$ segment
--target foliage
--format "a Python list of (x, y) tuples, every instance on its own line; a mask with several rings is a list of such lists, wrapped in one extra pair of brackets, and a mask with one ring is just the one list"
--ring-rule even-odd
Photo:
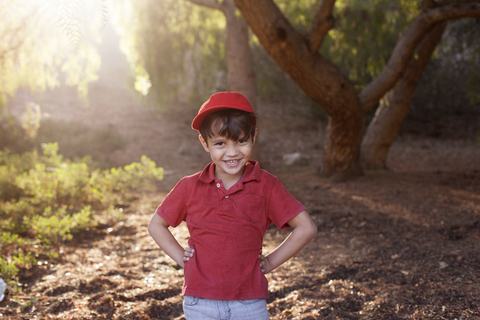
[(83, 54), (76, 54), (68, 49), (68, 44), (62, 33), (62, 28), (56, 22), (61, 16), (55, 0), (41, 2), (33, 0), (19, 1), (0, 0), (0, 33), (1, 37), (0, 46), (0, 114), (10, 98), (14, 96), (19, 87), (25, 87), (34, 92), (42, 91), (57, 86), (60, 82), (61, 76), (65, 76), (67, 85), (77, 86), (79, 98), (86, 99), (86, 89), (89, 82), (96, 80), (96, 72), (100, 65), (100, 59), (93, 46), (84, 39), (85, 49)]
[(286, 0), (277, 0), (275, 2), (291, 23), (301, 32), (305, 33), (309, 31), (309, 27), (312, 25), (314, 16), (313, 13), (315, 13), (320, 5), (322, 1), (320, 0), (302, 0), (293, 2)]
[(43, 241), (48, 245), (49, 245), (63, 241), (72, 239), (71, 230), (80, 229), (84, 229), (91, 224), (92, 213), (89, 206), (85, 207), (79, 212), (72, 215), (67, 214), (66, 206), (61, 206), (57, 212), (53, 213), (51, 207), (47, 207), (44, 213), (45, 216), (36, 216), (31, 219), (31, 227), (36, 233), (39, 240)]
[[(337, 27), (330, 34), (321, 51), (333, 62), (340, 67), (350, 80), (354, 82), (359, 91), (383, 70), (398, 40), (401, 33), (419, 10), (411, 5), (395, 3), (386, 0), (358, 1), (349, 2), (342, 8), (336, 8), (336, 17)], [(361, 33), (351, 31), (362, 29)]]
[(40, 106), (32, 102), (31, 102), (26, 106), (26, 111), (21, 118), (22, 127), (24, 130), (27, 136), (31, 139), (35, 138), (37, 134), (40, 127), (41, 113)]
[[(117, 24), (121, 29), (123, 47), (136, 74), (136, 89), (144, 93), (150, 91), (149, 96), (163, 108), (180, 103), (201, 102), (209, 93), (226, 89), (224, 36), (225, 19), (220, 12), (193, 5), (185, 1), (168, 1), (156, 2), (152, 0), (133, 1), (129, 0), (116, 0), (122, 10), (117, 13)], [(405, 28), (420, 11), (422, 2), (411, 0), (390, 1), (386, 0), (337, 0), (334, 8), (335, 26), (326, 37), (320, 50), (321, 54), (331, 61), (354, 83), (359, 92), (379, 74), (389, 59), (395, 45)], [(289, 102), (296, 105), (296, 111), (315, 115), (321, 118), (327, 117), (323, 111), (318, 111), (311, 99), (272, 61), (253, 35), (251, 43), (253, 61), (259, 98), (265, 103)], [(280, 9), (299, 32), (306, 34), (312, 25), (315, 13), (321, 4), (321, 0), (303, 0), (299, 1), (275, 0)], [(465, 77), (458, 72), (458, 86), (469, 90), (450, 90), (451, 100), (462, 105), (469, 105), (478, 99), (477, 80), (473, 71), (479, 65), (476, 59), (463, 55), (461, 70), (472, 71)], [(445, 94), (449, 90), (433, 90), (441, 79), (445, 85), (459, 63), (449, 66), (447, 61), (456, 55), (450, 54), (439, 56), (442, 60), (426, 69), (432, 71), (419, 86), (419, 92), (429, 92), (421, 97), (428, 100), (432, 95)], [(466, 37), (477, 40), (473, 31), (463, 32), (448, 32), (443, 42)], [(448, 48), (472, 48), (473, 39), (461, 45)], [(428, 103), (433, 105), (442, 104), (446, 100), (438, 99), (440, 101)], [(443, 110), (451, 109), (446, 103)], [(468, 30), (479, 30), (471, 26)]]
[(474, 106), (480, 104), (480, 44), (478, 40), (480, 36), (480, 19), (463, 19), (450, 22), (436, 53), (427, 66), (413, 100), (414, 105), (423, 109), (423, 113), (433, 116), (440, 114), (464, 114)]
[(72, 239), (74, 232), (96, 226), (95, 212), (108, 210), (132, 199), (134, 192), (154, 190), (156, 181), (163, 179), (163, 169), (156, 167), (155, 163), (144, 155), (139, 163), (133, 163), (122, 168), (113, 168), (108, 170), (90, 169), (86, 162), (65, 161), (58, 151), (58, 143), (43, 144), (43, 154), (28, 152), (21, 155), (13, 154), (8, 151), (0, 151), (0, 250), (2, 258), (0, 262), (0, 277), (13, 280), (20, 267), (27, 268), (35, 263), (35, 256), (53, 254), (54, 246), (64, 241)]
[(148, 94), (164, 110), (177, 101), (186, 102), (197, 99), (202, 99), (218, 86), (226, 85), (217, 80), (226, 72), (225, 59), (224, 38), (225, 19), (221, 12), (193, 5), (186, 1), (169, 0), (160, 2), (152, 0), (117, 0), (116, 23), (122, 37), (122, 49), (126, 54), (131, 66), (135, 73), (135, 88), (144, 95)]
[[(0, 256), (0, 272), (1, 278), (3, 278), (8, 286), (13, 288), (14, 291), (18, 291), (17, 280), (18, 269), (16, 266), (15, 262), (9, 262)], [(3, 234), (0, 234), (1, 240)]]
[(92, 1), (78, 0), (61, 0), (57, 2), (58, 16), (58, 25), (62, 28), (65, 35), (68, 39), (70, 49), (75, 52), (82, 52), (87, 31), (90, 25), (86, 21), (88, 17), (96, 22), (91, 25), (101, 30), (106, 26), (107, 20), (108, 8), (106, 4), (105, 5), (106, 0), (96, 0)]
[[(387, 0), (366, 0), (360, 1), (348, 0), (336, 1), (334, 12), (335, 26), (326, 37), (320, 50), (321, 54), (338, 66), (349, 79), (354, 82), (359, 91), (368, 83), (378, 75), (385, 65), (401, 33), (412, 19), (419, 13), (418, 1), (406, 0), (395, 2)], [(304, 33), (308, 32), (313, 22), (314, 14), (317, 10), (321, 2), (317, 0), (305, 0), (298, 2), (283, 0), (277, 0), (277, 4), (297, 30)], [(352, 32), (352, 30), (363, 30), (360, 32)]]

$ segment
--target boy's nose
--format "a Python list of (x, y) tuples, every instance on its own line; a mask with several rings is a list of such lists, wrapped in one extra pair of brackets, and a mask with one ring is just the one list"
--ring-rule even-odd
[(238, 151), (236, 147), (235, 146), (231, 146), (229, 147), (228, 148), (226, 154), (229, 156), (236, 156), (238, 153)]

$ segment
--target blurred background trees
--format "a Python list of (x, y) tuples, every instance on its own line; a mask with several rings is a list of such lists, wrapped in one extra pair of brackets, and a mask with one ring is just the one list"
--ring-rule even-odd
[(117, 14), (113, 22), (118, 28), (121, 38), (121, 46), (135, 73), (133, 82), (136, 90), (162, 109), (174, 108), (178, 103), (184, 104), (201, 101), (208, 92), (226, 90), (225, 28), (225, 19), (220, 11), (211, 10), (182, 1), (163, 1), (143, 0), (139, 1), (121, 0), (116, 0), (113, 5)]
[[(19, 88), (26, 88), (34, 92), (42, 91), (59, 85), (62, 80), (68, 85), (77, 86), (79, 98), (85, 98), (88, 83), (97, 79), (96, 72), (100, 64), (99, 57), (92, 46), (92, 42), (100, 40), (92, 32), (101, 26), (93, 26), (76, 20), (76, 24), (81, 30), (74, 36), (66, 25), (62, 15), (76, 9), (65, 6), (61, 6), (55, 1), (37, 1), (33, 0), (19, 1), (0, 0), (0, 14), (2, 18), (0, 25), (0, 87), (1, 107), (5, 106), (8, 99), (13, 97)], [(70, 43), (73, 50), (69, 51), (69, 42), (67, 38), (73, 36)], [(81, 46), (73, 47), (72, 41), (76, 41)]]
[[(15, 151), (26, 151), (31, 145), (28, 141), (35, 138), (40, 127), (40, 121), (42, 113), (39, 101), (26, 103), (14, 111), (12, 107), (14, 100), (23, 94), (34, 95), (62, 85), (75, 87), (78, 98), (88, 105), (87, 95), (89, 83), (98, 79), (97, 72), (100, 66), (100, 58), (94, 47), (95, 42), (99, 40), (98, 35), (100, 24), (92, 25), (71, 15), (75, 12), (79, 16), (78, 9), (72, 7), (74, 1), (38, 1), (34, 0), (18, 1), (0, 0), (0, 149), (7, 147)], [(71, 18), (78, 29), (76, 35), (68, 25)], [(92, 9), (86, 6), (81, 8), (87, 12)]]
[[(132, 21), (141, 21), (142, 29), (130, 34), (133, 40), (129, 47), (129, 56), (135, 57), (137, 70), (147, 67), (152, 86), (150, 97), (161, 95), (154, 99), (164, 106), (166, 98), (171, 106), (175, 101), (185, 103), (200, 103), (213, 92), (227, 89), (228, 85), (225, 76), (228, 72), (225, 43), (225, 24), (217, 12), (183, 2), (163, 1), (161, 5), (145, 0), (129, 4), (131, 19), (123, 18), (119, 21), (128, 22), (128, 30), (132, 29)], [(391, 109), (395, 102), (389, 103), (385, 98), (376, 103), (371, 101), (366, 108), (367, 121), (375, 120), (367, 130), (362, 146), (363, 165), (367, 168), (385, 168), (385, 159), (389, 148), (403, 124), (403, 120), (412, 105), (417, 109), (453, 110), (444, 104), (445, 96), (437, 102), (429, 99), (430, 94), (443, 95), (448, 93), (462, 98), (449, 98), (453, 103), (462, 105), (463, 110), (470, 110), (477, 104), (478, 80), (475, 76), (478, 72), (476, 42), (472, 39), (478, 39), (478, 17), (450, 22), (445, 35), (437, 27), (436, 38), (424, 53), (423, 65), (412, 66), (418, 79), (409, 83), (408, 99), (402, 98), (403, 108), (401, 113), (393, 116), (395, 125), (375, 115), (378, 105), (389, 104), (390, 108), (383, 108), (384, 112)], [(337, 1), (332, 9), (335, 25), (325, 36), (318, 52), (336, 67), (353, 86), (358, 94), (384, 70), (399, 39), (413, 19), (429, 8), (427, 2), (420, 4), (415, 1), (401, 1), (395, 4), (390, 1), (374, 0), (368, 1)], [(305, 111), (323, 119), (327, 118), (325, 111), (316, 109), (315, 104), (272, 60), (259, 43), (256, 37), (252, 36), (250, 42), (259, 100), (265, 103), (288, 102), (291, 110)], [(307, 36), (322, 1), (317, 0), (291, 1), (277, 0), (276, 4), (292, 26), (301, 35)], [(334, 172), (346, 162), (358, 162), (360, 157), (360, 140), (349, 148), (353, 148), (347, 159), (332, 160), (327, 166), (326, 172)], [(461, 89), (447, 90), (449, 80), (459, 76), (462, 68), (471, 75), (462, 74)], [(376, 123), (383, 123), (382, 133), (390, 129), (390, 136), (379, 139), (379, 131), (373, 128)], [(348, 144), (343, 140), (331, 144), (327, 149), (338, 148), (344, 150)], [(166, 52), (174, 49), (173, 43), (183, 47), (182, 55)], [(340, 130), (331, 133), (330, 140), (343, 135)], [(363, 136), (363, 130), (360, 126), (353, 136)], [(352, 124), (344, 124), (345, 132), (352, 131)], [(418, 60), (418, 50), (412, 54), (412, 62)], [(149, 52), (157, 46), (168, 51)], [(341, 151), (334, 151), (329, 158), (337, 158)], [(357, 171), (358, 164), (346, 171)], [(220, 4), (224, 1), (199, 1)], [(329, 113), (335, 113), (340, 108), (332, 108)], [(442, 47), (436, 51), (437, 43), (442, 43)], [(122, 0), (123, 4), (128, 6), (129, 0)], [(442, 84), (446, 90), (437, 90)], [(147, 46), (147, 38), (153, 44)], [(303, 77), (300, 69), (296, 74)], [(426, 72), (420, 80), (424, 67)], [(406, 93), (398, 93), (403, 98)], [(416, 90), (419, 83), (422, 89)], [(141, 63), (146, 60), (155, 62)], [(461, 34), (456, 29), (464, 30)], [(357, 122), (362, 122), (362, 115)]]
[[(111, 11), (109, 27), (114, 27), (120, 32), (122, 48), (131, 64), (132, 74), (130, 83), (149, 104), (165, 110), (198, 105), (214, 92), (229, 89), (229, 74), (226, 33), (227, 21), (224, 10), (214, 10), (197, 4), (224, 5), (232, 1), (172, 1), (133, 0), (92, 1), (94, 9), (88, 12), (87, 22), (78, 22), (85, 36), (80, 42), (85, 43), (81, 54), (71, 54), (72, 37), (68, 37), (60, 26), (65, 23), (65, 6), (88, 2), (68, 0), (60, 2), (63, 7), (50, 2), (35, 1), (13, 2), (2, 0), (2, 16), (6, 16), (0, 27), (2, 38), (0, 46), (1, 72), (0, 95), (3, 107), (3, 124), (9, 112), (8, 104), (19, 90), (36, 92), (62, 84), (77, 85), (79, 96), (85, 97), (89, 83), (95, 80), (100, 61), (92, 43), (98, 42), (97, 31), (101, 30), (98, 15), (103, 11), (97, 7), (103, 3)], [(436, 124), (423, 126), (432, 136), (444, 134), (443, 124), (448, 117), (477, 112), (479, 85), (478, 41), (479, 25), (478, 18), (449, 21), (438, 40), (439, 47), (431, 47), (432, 59), (425, 59), (425, 72), (418, 74), (410, 100), (403, 102), (406, 106), (402, 116), (395, 116), (397, 128), (387, 141), (376, 141), (375, 151), (381, 150), (378, 160), (368, 153), (368, 137), (379, 135), (368, 128), (362, 146), (363, 157), (367, 167), (384, 168), (388, 148), (400, 130), (420, 131), (415, 123), (436, 120)], [(356, 1), (335, 1), (332, 13), (336, 24), (325, 36), (318, 52), (336, 67), (352, 85), (355, 92), (359, 93), (380, 74), (385, 67), (399, 38), (412, 20), (420, 13), (423, 7), (415, 1), (401, 1), (394, 3), (382, 0)], [(328, 116), (273, 60), (260, 44), (256, 36), (251, 34), (249, 38), (252, 68), (255, 72), (255, 83), (258, 99), (262, 104), (283, 104), (282, 109), (316, 118), (326, 124)], [(315, 21), (315, 14), (323, 1), (317, 0), (288, 1), (278, 0), (274, 2), (298, 33), (306, 37)], [(24, 129), (16, 129), (33, 135), (37, 124), (38, 108), (32, 103), (23, 117), (17, 116), (18, 121), (24, 119)], [(367, 125), (373, 126), (380, 113), (376, 106), (391, 105), (386, 96), (366, 113)], [(472, 135), (475, 128), (471, 126), (458, 131)], [(0, 144), (12, 143), (4, 133)], [(3, 125), (3, 132), (13, 134), (7, 126)], [(412, 58), (415, 62), (419, 57), (416, 51)], [(407, 117), (407, 123), (402, 122), (401, 117)]]
[[(452, 115), (458, 115), (471, 114), (480, 103), (480, 18), (470, 18), (450, 22), (447, 26), (437, 50), (427, 65), (413, 98), (413, 106), (410, 113), (410, 120), (430, 118), (438, 120), (443, 117), (448, 119)], [(435, 137), (445, 137), (441, 131), (441, 124), (435, 128), (428, 128), (426, 133)], [(465, 137), (469, 134), (463, 130), (468, 128), (458, 128), (458, 134), (450, 132), (455, 137)]]

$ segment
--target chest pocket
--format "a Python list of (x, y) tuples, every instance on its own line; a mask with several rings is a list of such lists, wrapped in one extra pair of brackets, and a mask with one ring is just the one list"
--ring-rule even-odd
[(240, 218), (247, 221), (256, 223), (265, 220), (265, 201), (263, 196), (253, 195), (234, 195), (230, 197), (234, 202), (235, 210), (235, 214)]

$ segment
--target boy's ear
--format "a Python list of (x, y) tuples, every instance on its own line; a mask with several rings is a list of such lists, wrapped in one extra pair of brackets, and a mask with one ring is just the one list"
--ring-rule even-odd
[(254, 136), (252, 140), (252, 145), (254, 145), (256, 141), (256, 139), (258, 132), (258, 128), (255, 128), (255, 131)]
[(209, 152), (208, 144), (207, 143), (203, 138), (201, 134), (199, 135), (199, 139), (202, 145), (206, 152)]

